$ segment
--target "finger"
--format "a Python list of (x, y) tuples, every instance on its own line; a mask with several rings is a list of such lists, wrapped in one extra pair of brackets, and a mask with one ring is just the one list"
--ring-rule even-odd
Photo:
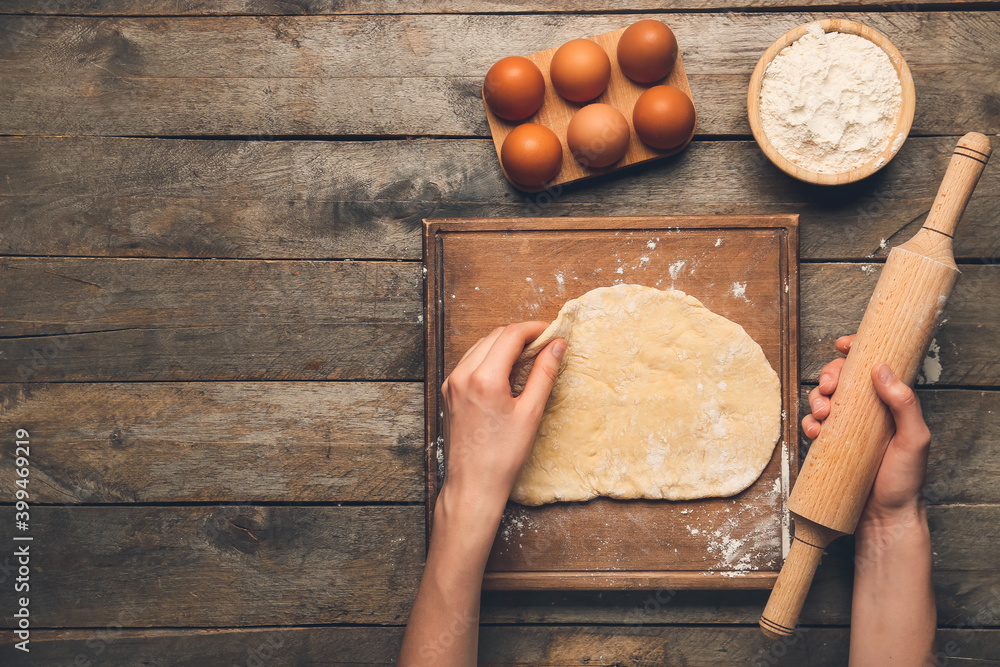
[(558, 374), (559, 367), (567, 347), (567, 343), (562, 339), (555, 339), (546, 346), (536, 358), (524, 389), (517, 400), (519, 406), (523, 404), (532, 412), (540, 416), (548, 399)]
[(802, 428), (805, 435), (811, 439), (815, 439), (819, 435), (821, 428), (821, 423), (811, 415), (808, 415), (802, 419)]
[[(457, 365), (461, 365), (470, 354), (475, 349), (486, 339), (484, 337), (477, 340), (473, 345), (469, 347), (463, 355)], [(496, 328), (493, 333), (497, 332)]]
[(483, 359), (477, 371), (483, 373), (484, 377), (495, 380), (502, 379), (507, 382), (515, 362), (528, 343), (536, 338), (548, 327), (548, 323), (533, 321), (514, 324), (505, 327), (503, 331), (493, 342), (488, 352)]
[(810, 409), (814, 418), (818, 420), (822, 420), (829, 416), (830, 404), (829, 399), (821, 394), (819, 387), (811, 389), (808, 397)]
[(480, 340), (466, 352), (466, 354), (459, 363), (464, 373), (470, 373), (479, 367), (489, 351), (492, 345), (503, 332), (506, 327), (499, 327)]
[(887, 364), (882, 363), (873, 367), (871, 373), (876, 391), (892, 412), (895, 423), (895, 434), (892, 439), (906, 449), (915, 451), (926, 449), (930, 441), (930, 433), (923, 419), (920, 405), (915, 392), (895, 375)]
[(829, 396), (833, 394), (838, 384), (841, 371), (846, 359), (840, 358), (834, 360), (829, 363), (821, 370), (818, 387), (819, 392), (824, 395)]
[(837, 350), (844, 354), (848, 354), (850, 348), (855, 338), (856, 334), (845, 336), (838, 338), (835, 344)]

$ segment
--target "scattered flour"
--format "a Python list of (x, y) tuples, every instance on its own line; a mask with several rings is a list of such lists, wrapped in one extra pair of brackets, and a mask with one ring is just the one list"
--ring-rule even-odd
[(565, 290), (565, 281), (563, 273), (555, 273), (554, 276), (555, 277), (559, 293), (563, 293)]
[(933, 384), (938, 382), (940, 378), (942, 370), (942, 366), (940, 362), (940, 346), (935, 338), (931, 341), (927, 355), (923, 362), (920, 377), (918, 381), (919, 384)]
[(445, 470), (444, 441), (442, 436), (438, 436), (437, 441), (436, 439), (435, 455), (437, 466), (437, 473), (439, 484), (445, 475)]
[(737, 298), (741, 298), (748, 303), (751, 301), (745, 296), (746, 292), (747, 282), (734, 282), (731, 287), (730, 292), (731, 295)]
[(523, 537), (526, 530), (533, 530), (537, 533), (537, 526), (528, 513), (523, 509), (508, 507), (504, 511), (501, 523), (500, 536), (504, 542), (509, 543), (513, 539)]
[(669, 265), (668, 269), (671, 280), (676, 280), (682, 270), (688, 261), (685, 260), (679, 260)]

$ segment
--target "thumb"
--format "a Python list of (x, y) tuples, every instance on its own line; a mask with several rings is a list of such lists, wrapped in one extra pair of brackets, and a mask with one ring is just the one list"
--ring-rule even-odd
[(555, 339), (537, 356), (534, 363), (524, 389), (518, 400), (537, 411), (540, 415), (550, 394), (555, 381), (558, 375), (559, 366), (568, 344), (562, 339)]
[(887, 364), (881, 363), (872, 368), (872, 377), (875, 389), (882, 401), (889, 407), (895, 422), (895, 441), (910, 451), (926, 449), (930, 441), (930, 433), (923, 419), (920, 405), (914, 390), (898, 378)]

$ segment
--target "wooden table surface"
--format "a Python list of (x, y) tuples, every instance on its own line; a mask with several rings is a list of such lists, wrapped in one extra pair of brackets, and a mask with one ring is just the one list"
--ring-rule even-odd
[[(0, 463), (2, 624), (13, 628), (14, 431), (30, 431), (31, 654), (15, 651), (10, 629), (0, 639), (2, 664), (290, 665), (393, 662), (424, 558), (421, 220), (428, 217), (800, 213), (802, 397), (833, 352), (833, 340), (856, 327), (888, 250), (921, 225), (958, 135), (1000, 130), (1000, 3), (851, 0), (814, 9), (780, 0), (587, 1), (361, 0), (3, 0), (0, 13), (0, 365), (3, 448)], [(963, 273), (934, 346), (936, 358), (920, 395), (934, 435), (927, 485), (942, 650), (960, 665), (1000, 665), (1000, 357), (996, 346), (1000, 303), (1000, 167), (988, 166), (955, 240)], [(641, 16), (663, 18), (676, 32), (699, 113), (698, 136), (678, 157), (563, 189), (554, 199), (514, 191), (500, 173), (479, 95), (482, 75), (495, 60), (625, 26)], [(802, 616), (803, 632), (791, 642), (773, 645), (755, 627), (767, 592), (494, 592), (483, 595), (482, 659), (491, 664), (627, 665), (846, 665), (853, 547), (847, 538), (830, 545)], [(758, 57), (773, 40), (796, 24), (829, 16), (855, 19), (887, 33), (912, 68), (918, 101), (911, 135), (892, 164), (866, 181), (830, 190), (793, 181), (768, 163), (751, 139), (745, 115), (745, 88)]]

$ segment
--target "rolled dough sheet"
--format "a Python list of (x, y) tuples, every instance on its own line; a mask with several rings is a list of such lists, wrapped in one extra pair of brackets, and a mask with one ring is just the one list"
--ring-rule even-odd
[(526, 506), (560, 501), (582, 501), (601, 496), (623, 499), (643, 498), (676, 500), (734, 495), (751, 485), (765, 468), (781, 432), (781, 383), (758, 344), (737, 324), (713, 312), (685, 292), (632, 285), (597, 288), (565, 304), (556, 319), (524, 353), (512, 376), (515, 392), (520, 392), (536, 353), (555, 337), (565, 339), (569, 344), (530, 455), (515, 484), (511, 499)]

